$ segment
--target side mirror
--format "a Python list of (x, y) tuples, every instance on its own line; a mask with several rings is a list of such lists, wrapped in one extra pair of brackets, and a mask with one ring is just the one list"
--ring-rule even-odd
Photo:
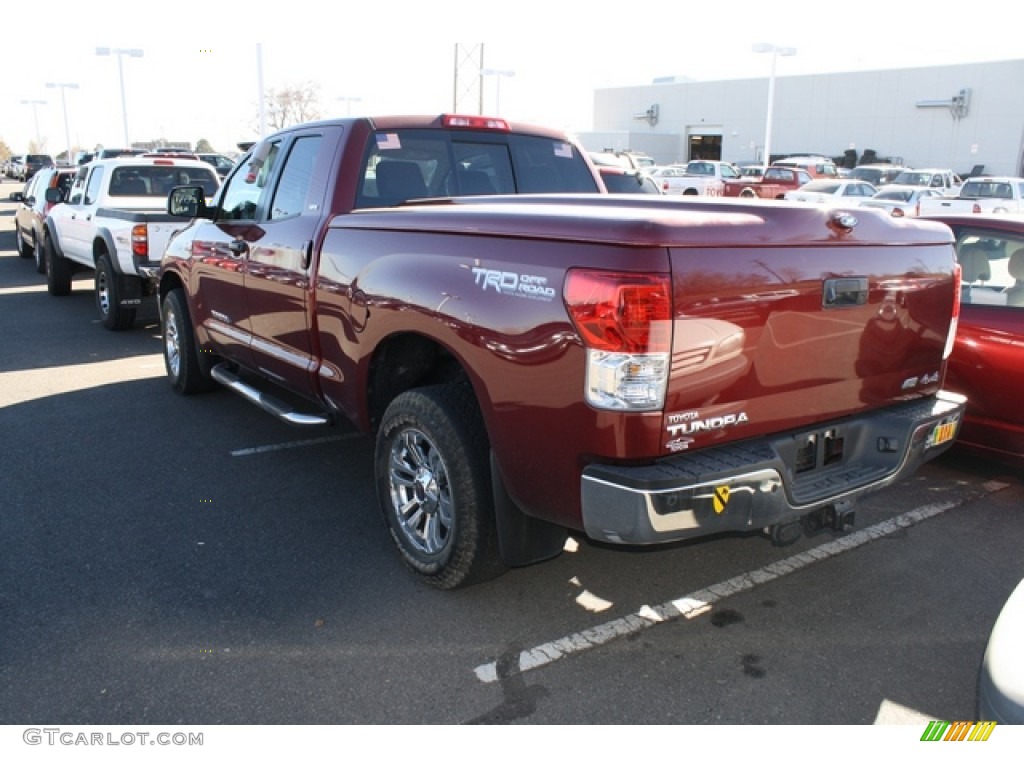
[(205, 203), (205, 194), (202, 186), (182, 186), (173, 188), (169, 193), (167, 211), (172, 216), (191, 219), (208, 217), (209, 211)]
[(47, 203), (54, 204), (58, 204), (64, 202), (64, 192), (59, 188), (50, 187), (46, 189), (44, 197)]

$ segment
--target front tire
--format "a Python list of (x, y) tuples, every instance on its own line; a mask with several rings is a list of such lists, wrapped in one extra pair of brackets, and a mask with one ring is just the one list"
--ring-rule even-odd
[(192, 394), (210, 390), (215, 383), (200, 364), (197, 344), (183, 291), (179, 288), (169, 292), (163, 300), (161, 308), (161, 330), (164, 343), (163, 348), (165, 367), (168, 380), (174, 390), (182, 394)]
[(440, 589), (453, 589), (495, 577), (505, 570), (498, 549), (493, 508), (486, 433), (475, 397), (467, 384), (446, 384), (403, 392), (387, 408), (378, 433), (375, 454), (375, 470), (378, 499), (385, 521), (404, 563), (426, 583)]
[(95, 275), (95, 298), (97, 307), (102, 323), (107, 329), (117, 331), (128, 329), (134, 324), (137, 310), (133, 307), (127, 308), (120, 305), (121, 296), (119, 289), (118, 277), (114, 270), (109, 257), (106, 253), (102, 253), (97, 260)]

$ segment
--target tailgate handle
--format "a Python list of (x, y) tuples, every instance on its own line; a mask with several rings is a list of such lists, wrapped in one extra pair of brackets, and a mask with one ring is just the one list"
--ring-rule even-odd
[(843, 278), (832, 278), (824, 280), (823, 293), (823, 306), (827, 308), (832, 307), (846, 307), (863, 305), (867, 303), (868, 295), (868, 277), (845, 277)]

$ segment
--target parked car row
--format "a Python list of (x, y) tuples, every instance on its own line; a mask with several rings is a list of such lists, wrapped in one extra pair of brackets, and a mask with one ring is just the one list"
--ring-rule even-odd
[(33, 175), (22, 190), (11, 193), (11, 200), (20, 204), (15, 214), (18, 253), (24, 258), (33, 259), (38, 273), (46, 275), (47, 291), (53, 296), (69, 295), (74, 274), (85, 269), (94, 270), (96, 304), (102, 323), (112, 331), (130, 328), (144, 296), (150, 295), (164, 245), (181, 221), (167, 215), (167, 195), (174, 186), (199, 185), (210, 199), (221, 185), (215, 168), (192, 154), (126, 153), (114, 158), (94, 160), (78, 167), (48, 167)]
[(20, 181), (27, 181), (36, 173), (43, 168), (52, 167), (56, 165), (52, 156), (45, 154), (25, 154), (12, 156), (4, 163), (2, 176)]

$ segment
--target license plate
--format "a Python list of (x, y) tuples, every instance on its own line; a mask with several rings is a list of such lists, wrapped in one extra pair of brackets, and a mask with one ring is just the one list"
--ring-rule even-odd
[(951, 441), (955, 437), (958, 421), (956, 418), (951, 420), (942, 422), (934, 427), (928, 441), (928, 447), (934, 447)]

